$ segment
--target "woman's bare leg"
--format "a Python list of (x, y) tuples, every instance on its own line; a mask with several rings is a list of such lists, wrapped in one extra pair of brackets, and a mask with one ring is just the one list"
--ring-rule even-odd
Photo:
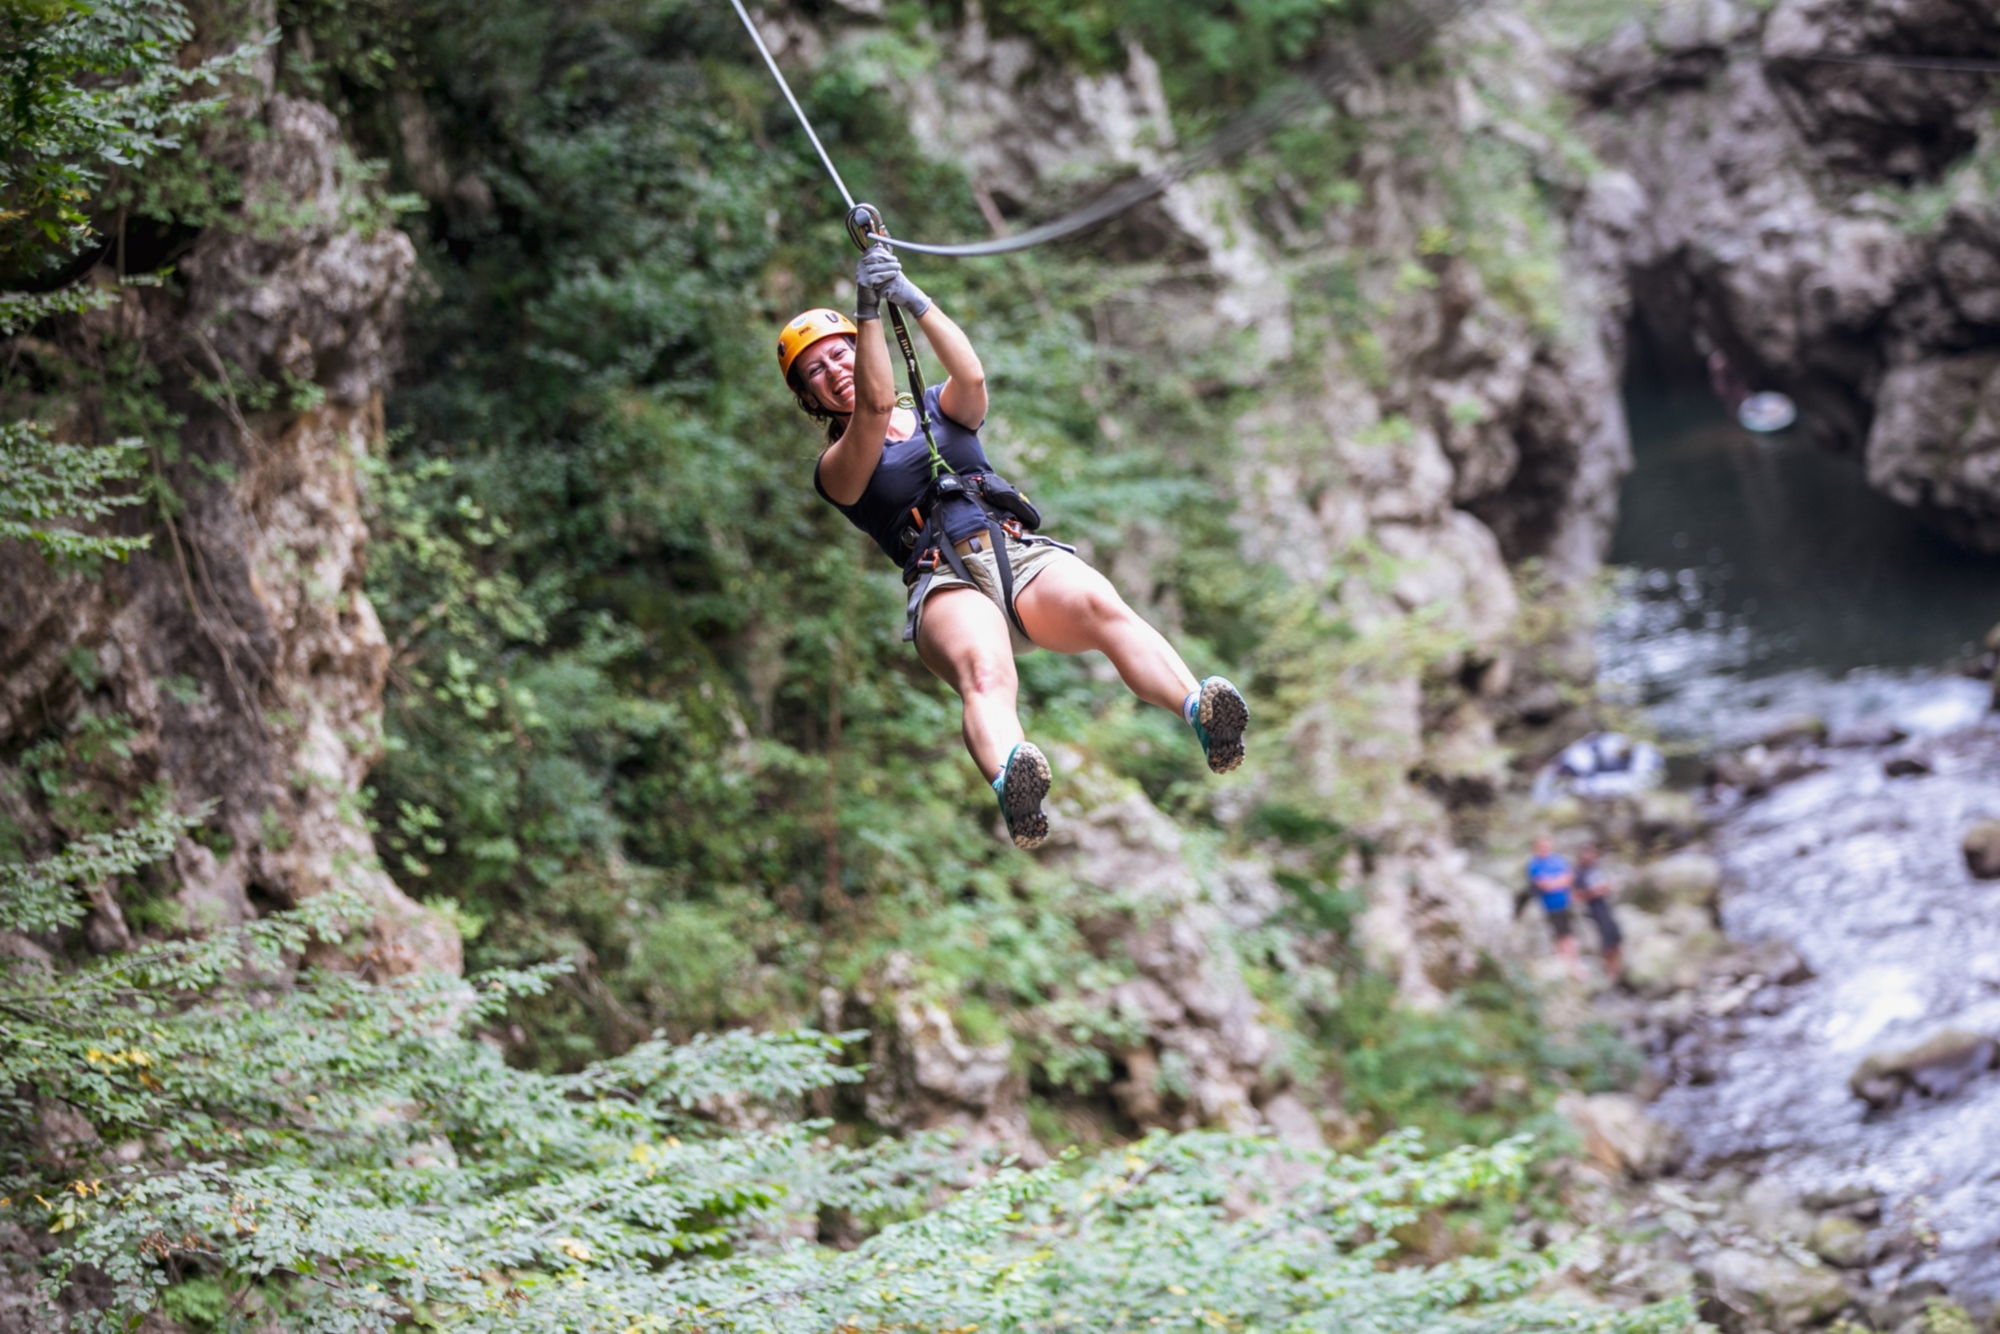
[(1015, 745), (1024, 740), (1017, 714), (1018, 683), (1007, 621), (995, 603), (976, 589), (960, 586), (933, 593), (924, 604), (917, 641), (920, 658), (933, 673), (952, 687), (962, 699), (962, 729), (966, 748), (989, 781), (997, 777)]
[(1106, 654), (1130, 690), (1139, 698), (1180, 714), (1186, 697), (1199, 686), (1195, 677), (1167, 639), (1132, 610), (1105, 576), (1080, 561), (1060, 561), (1049, 566), (1018, 594), (1015, 605), (1030, 638), (1039, 646), (1067, 655), (1096, 650)]

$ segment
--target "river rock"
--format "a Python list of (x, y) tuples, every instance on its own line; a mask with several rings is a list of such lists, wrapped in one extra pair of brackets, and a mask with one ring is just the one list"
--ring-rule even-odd
[(1767, 731), (1760, 739), (1761, 744), (1771, 749), (1820, 744), (1828, 738), (1828, 726), (1821, 717), (1807, 714), (1785, 719)]
[(1933, 765), (1927, 757), (1918, 753), (1908, 752), (1890, 757), (1883, 763), (1883, 773), (1890, 778), (1922, 776), (1933, 772)]
[(1705, 907), (1677, 903), (1656, 914), (1630, 908), (1621, 911), (1619, 920), (1625, 934), (1624, 981), (1640, 995), (1662, 997), (1676, 991), (1690, 991), (1701, 984), (1706, 966), (1723, 944)]
[(1700, 1267), (1699, 1274), (1726, 1310), (1739, 1314), (1752, 1327), (1764, 1327), (1783, 1332), (1803, 1330), (1831, 1318), (1850, 1303), (1848, 1290), (1837, 1272), (1825, 1266), (1803, 1264), (1776, 1254), (1765, 1254), (1747, 1247), (1729, 1247), (1716, 1252)]
[(1646, 867), (1636, 879), (1630, 897), (1635, 904), (1651, 909), (1658, 909), (1674, 903), (1708, 906), (1715, 901), (1721, 884), (1721, 868), (1716, 859), (1707, 853), (1691, 850), (1678, 853)]
[(1969, 827), (1962, 839), (1962, 850), (1968, 870), (1976, 877), (1982, 879), (2000, 879), (2000, 820), (1982, 820)]
[(1851, 1092), (1877, 1109), (1896, 1108), (1912, 1090), (1930, 1097), (1950, 1097), (1973, 1078), (1994, 1066), (2000, 1046), (1991, 1036), (1957, 1029), (1945, 1029), (1910, 1047), (1870, 1053), (1849, 1078)]
[(1822, 1217), (1815, 1225), (1807, 1242), (1811, 1249), (1830, 1264), (1847, 1269), (1861, 1268), (1867, 1263), (1869, 1251), (1868, 1228), (1853, 1219), (1839, 1216)]
[(1825, 766), (1795, 748), (1774, 749), (1759, 742), (1739, 752), (1722, 752), (1712, 761), (1712, 780), (1718, 785), (1737, 789), (1747, 796), (1757, 796), (1785, 784), (1819, 771)]
[(1828, 736), (1825, 743), (1829, 748), (1870, 748), (1897, 744), (1906, 739), (1907, 734), (1892, 723), (1885, 721), (1859, 723), (1833, 731)]
[(1774, 1243), (1803, 1242), (1809, 1237), (1817, 1221), (1788, 1186), (1777, 1177), (1763, 1176), (1752, 1180), (1731, 1198), (1726, 1197), (1726, 1213), (1728, 1220), (1760, 1240)]
[(1708, 825), (1693, 795), (1687, 792), (1661, 788), (1649, 790), (1635, 795), (1635, 833), (1649, 842), (1682, 845), (1700, 837)]
[(1682, 1145), (1677, 1131), (1649, 1116), (1640, 1100), (1622, 1092), (1587, 1095), (1567, 1093), (1558, 1100), (1557, 1109), (1582, 1135), (1586, 1156), (1606, 1169), (1640, 1178), (1656, 1176), (1670, 1169), (1681, 1155)]

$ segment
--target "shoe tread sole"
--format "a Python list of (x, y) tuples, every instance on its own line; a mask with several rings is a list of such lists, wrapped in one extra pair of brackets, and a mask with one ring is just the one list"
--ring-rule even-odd
[(1214, 773), (1227, 773), (1238, 767), (1244, 759), (1245, 749), (1242, 738), (1248, 723), (1247, 704), (1237, 690), (1226, 681), (1211, 680), (1203, 684), (1197, 716), (1208, 738), (1208, 765)]
[(1048, 820), (1041, 807), (1051, 784), (1051, 772), (1048, 762), (1039, 749), (1029, 743), (1022, 743), (1014, 752), (1008, 764), (1003, 800), (1004, 813), (1014, 845), (1025, 850), (1035, 849), (1045, 841), (1048, 831)]

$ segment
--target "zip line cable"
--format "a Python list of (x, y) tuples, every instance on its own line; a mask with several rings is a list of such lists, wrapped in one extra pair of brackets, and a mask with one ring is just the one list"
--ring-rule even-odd
[(759, 31), (740, 0), (730, 0), (733, 6), (785, 98), (851, 213), (855, 208), (856, 202), (791, 89)]
[[(1352, 47), (1338, 50), (1299, 87), (1226, 124), (1210, 138), (1160, 168), (1116, 186), (1075, 211), (1022, 232), (985, 241), (957, 244), (933, 244), (895, 238), (892, 243), (900, 250), (957, 258), (993, 256), (1027, 250), (1098, 226), (1161, 194), (1184, 178), (1219, 164), (1265, 138), (1282, 124), (1366, 76), (1374, 65), (1396, 62), (1416, 54), (1441, 25), (1479, 0), (1443, 0), (1415, 7), (1397, 24), (1364, 32)], [(856, 203), (741, 0), (730, 1), (848, 208), (850, 220), (856, 215)]]
[(1857, 66), (1875, 66), (1946, 72), (2000, 74), (2000, 60), (1954, 57), (1852, 54), (1834, 54), (1830, 53), (1797, 55), (1779, 53), (1769, 58), (1773, 60), (1794, 59)]

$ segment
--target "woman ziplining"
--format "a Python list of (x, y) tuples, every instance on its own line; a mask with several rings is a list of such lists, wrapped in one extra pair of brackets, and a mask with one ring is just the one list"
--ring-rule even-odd
[[(1049, 826), (1042, 805), (1052, 779), (1045, 755), (1025, 737), (1018, 715), (1015, 655), (1040, 647), (1067, 654), (1103, 651), (1136, 697), (1179, 713), (1197, 735), (1211, 771), (1226, 772), (1241, 764), (1248, 709), (1239, 691), (1219, 675), (1198, 681), (1169, 642), (1130, 608), (1109, 581), (1063, 544), (1039, 534), (1040, 516), (1023, 495), (992, 470), (978, 433), (989, 408), (983, 366), (964, 332), (904, 274), (898, 257), (879, 236), (879, 218), (856, 270), (857, 302), (853, 320), (832, 309), (809, 309), (782, 328), (778, 346), (780, 370), (803, 410), (826, 427), (827, 443), (815, 466), (814, 488), (903, 569), (908, 595), (904, 635), (925, 665), (961, 696), (964, 745), (995, 791), (1013, 843), (1027, 850), (1041, 845)], [(898, 309), (913, 316), (947, 374), (944, 382), (925, 391)], [(887, 302), (912, 379), (913, 405), (899, 405), (881, 316)]]

